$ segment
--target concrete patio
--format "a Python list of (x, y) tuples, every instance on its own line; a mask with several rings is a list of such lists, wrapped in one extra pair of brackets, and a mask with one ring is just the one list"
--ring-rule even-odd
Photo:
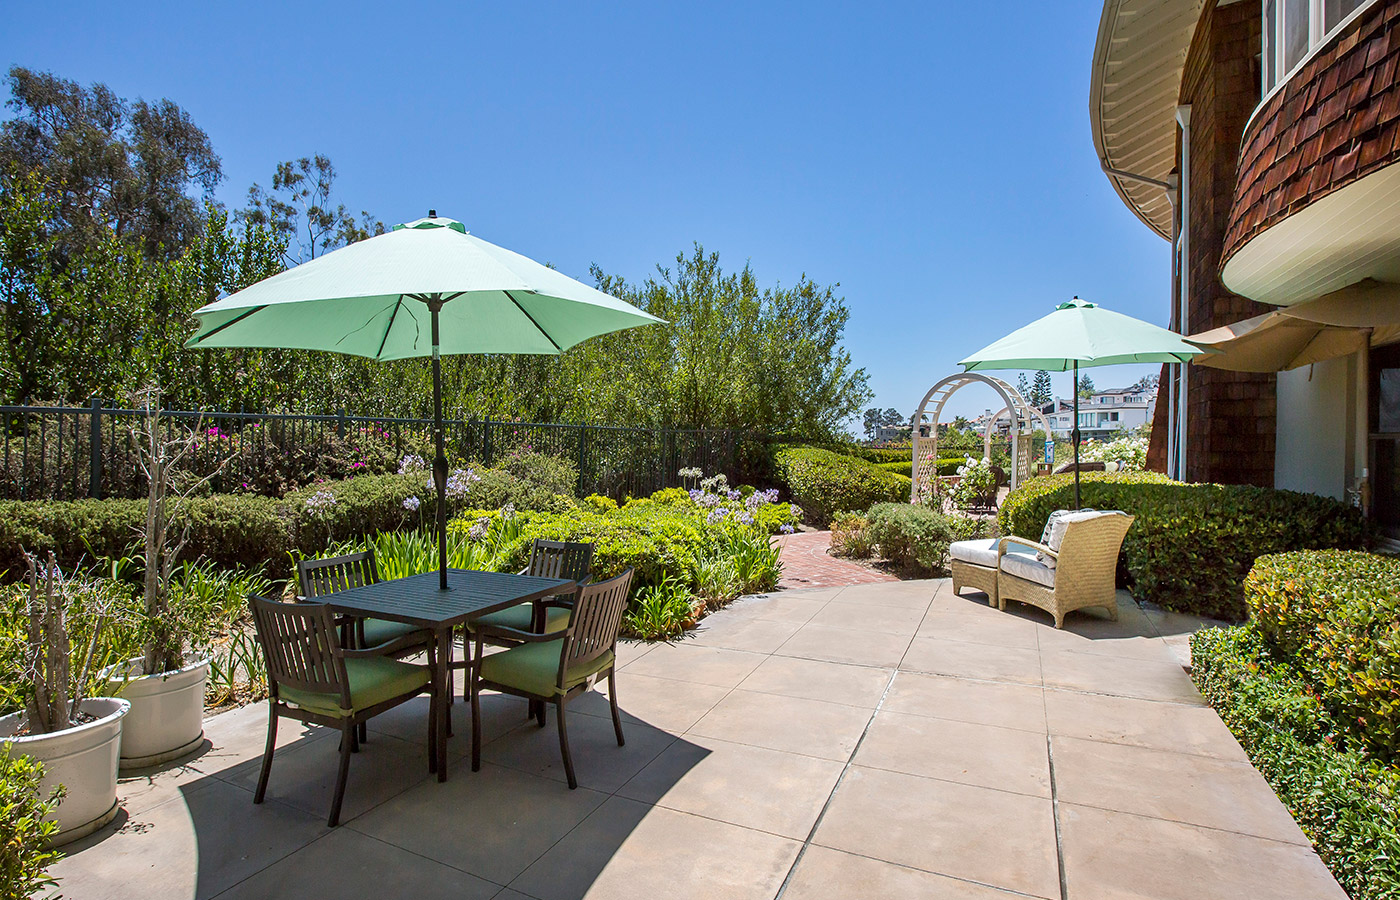
[(371, 739), (353, 762), (341, 828), (326, 829), (337, 739), (319, 729), (285, 724), (265, 805), (250, 802), (267, 721), (264, 705), (214, 716), (205, 723), (211, 747), (183, 765), (121, 782), (125, 813), (114, 826), (75, 846), (53, 870), (70, 898), (324, 897), (361, 898), (806, 898), (1103, 898), (1345, 900), (1344, 894), (1214, 712), (1204, 706), (1167, 640), (1194, 626), (1188, 619), (1140, 610), (1121, 594), (1119, 623), (1076, 613), (1060, 632), (1037, 610), (996, 611), (979, 595), (954, 597), (945, 579), (786, 592), (740, 600), (677, 645), (627, 645), (618, 681), (628, 744), (615, 746), (606, 699), (595, 694), (571, 707), (570, 730), (581, 787), (566, 788), (552, 719), (545, 730), (527, 722), (524, 703), (495, 694), (485, 699), (485, 760), (479, 774), (468, 769), (469, 725), (459, 704), (451, 779), (439, 785), (426, 770), (426, 700), (402, 707), (371, 723)]

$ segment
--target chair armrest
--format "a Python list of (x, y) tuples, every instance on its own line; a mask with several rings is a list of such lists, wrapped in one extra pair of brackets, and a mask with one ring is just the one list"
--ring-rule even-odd
[(426, 630), (418, 632), (411, 633), (371, 647), (358, 649), (346, 649), (342, 651), (344, 658), (365, 658), (389, 655), (399, 651), (423, 646)]
[(1058, 552), (1053, 550), (1047, 546), (1038, 542), (1017, 537), (1003, 537), (998, 542), (998, 557), (1005, 556), (1007, 544), (1014, 544), (1021, 545), (1045, 554), (1056, 559), (1058, 558)]
[(471, 629), (477, 636), (490, 636), (503, 637), (523, 643), (533, 643), (554, 640), (561, 640), (565, 635), (560, 632), (542, 634), (522, 631), (504, 626), (496, 625), (484, 625), (479, 623), (471, 623)]

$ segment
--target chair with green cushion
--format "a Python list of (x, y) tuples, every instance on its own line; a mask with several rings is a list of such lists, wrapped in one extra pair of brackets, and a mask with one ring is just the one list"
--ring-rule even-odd
[[(571, 600), (555, 598), (545, 601), (547, 607), (562, 607), (572, 602), (572, 615), (562, 631), (542, 634), (482, 625), (475, 629), (476, 649), (469, 690), (472, 709), (473, 771), (480, 769), (481, 730), (480, 717), (480, 691), (485, 688), (523, 697), (535, 703), (555, 703), (561, 751), (570, 789), (578, 787), (566, 732), (566, 703), (589, 691), (598, 677), (607, 674), (612, 718), (619, 747), (624, 744), (616, 691), (615, 664), (617, 639), (634, 571), (630, 568), (616, 578), (579, 588)], [(516, 641), (516, 645), (502, 652), (483, 657), (483, 642), (490, 636)]]
[[(585, 586), (591, 578), (590, 571), (595, 544), (580, 542), (565, 542), (537, 539), (532, 544), (529, 565), (517, 574), (548, 578), (568, 579)], [(478, 624), (492, 628), (503, 628), (518, 631), (539, 631), (535, 618), (536, 604), (523, 603), (514, 607), (481, 617), (472, 627)], [(561, 604), (544, 607), (544, 633), (558, 632), (567, 626), (570, 610)], [(519, 643), (508, 638), (491, 639), (488, 635), (488, 641), (507, 646)]]
[(338, 822), (348, 775), (350, 755), (359, 749), (359, 728), (372, 717), (426, 692), (430, 695), (428, 755), (431, 768), (435, 759), (436, 733), (432, 726), (438, 707), (432, 674), (436, 661), (430, 653), (428, 666), (409, 664), (385, 655), (411, 646), (411, 635), (385, 646), (359, 650), (342, 647), (334, 617), (325, 603), (284, 603), (250, 595), (249, 602), (258, 639), (266, 663), (270, 705), (267, 743), (253, 802), (260, 805), (264, 798), (275, 748), (278, 720), (282, 717), (338, 729), (341, 734), (339, 770), (328, 823), (333, 828)]
[[(373, 549), (338, 557), (315, 560), (301, 560), (297, 562), (298, 577), (302, 592), (300, 599), (313, 600), (334, 592), (376, 583), (380, 581)], [(412, 636), (417, 639), (405, 648), (406, 653), (423, 651), (433, 644), (433, 632), (402, 623), (368, 618), (350, 620), (353, 625), (352, 637), (346, 644), (363, 649), (397, 641), (401, 638)]]

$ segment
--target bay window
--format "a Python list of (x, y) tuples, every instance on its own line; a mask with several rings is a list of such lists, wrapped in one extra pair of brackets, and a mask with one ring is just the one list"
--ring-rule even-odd
[(1267, 94), (1297, 68), (1312, 50), (1320, 46), (1354, 14), (1375, 0), (1264, 0), (1261, 38), (1261, 70), (1263, 93)]

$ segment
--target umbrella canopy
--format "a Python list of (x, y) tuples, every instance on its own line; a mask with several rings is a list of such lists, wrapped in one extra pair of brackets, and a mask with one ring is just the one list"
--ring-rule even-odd
[(443, 436), (440, 355), (477, 353), (554, 354), (596, 335), (662, 321), (641, 310), (520, 255), (470, 235), (460, 222), (430, 214), (428, 218), (395, 227), (391, 232), (361, 241), (273, 276), (194, 312), (200, 327), (185, 347), (237, 347), (323, 350), (384, 360), (432, 356), (435, 454), (433, 473), (437, 494), (440, 588), (447, 590), (446, 499), (447, 464)]
[(186, 347), (248, 347), (326, 350), (385, 361), (432, 355), (430, 303), (440, 297), (440, 353), (556, 354), (592, 336), (660, 321), (649, 314), (534, 261), (469, 234), (459, 221), (435, 217), (397, 226), (389, 233), (360, 241), (273, 276), (194, 312), (200, 327)]
[(1065, 371), (1074, 367), (1102, 366), (1133, 363), (1173, 363), (1186, 362), (1205, 351), (1183, 340), (1181, 336), (1160, 327), (1098, 306), (1077, 298), (1059, 305), (1053, 312), (1013, 332), (961, 361), (966, 371), (1009, 369)]
[(1080, 488), (1078, 451), (1080, 441), (1078, 391), (1078, 368), (1134, 363), (1184, 363), (1206, 351), (1183, 340), (1181, 336), (1152, 324), (1103, 308), (1075, 297), (1040, 319), (1015, 331), (961, 361), (966, 371), (1009, 369), (1044, 369), (1050, 371), (1072, 370), (1074, 374), (1074, 426), (1072, 430), (1075, 482), (1075, 506), (1080, 506)]

